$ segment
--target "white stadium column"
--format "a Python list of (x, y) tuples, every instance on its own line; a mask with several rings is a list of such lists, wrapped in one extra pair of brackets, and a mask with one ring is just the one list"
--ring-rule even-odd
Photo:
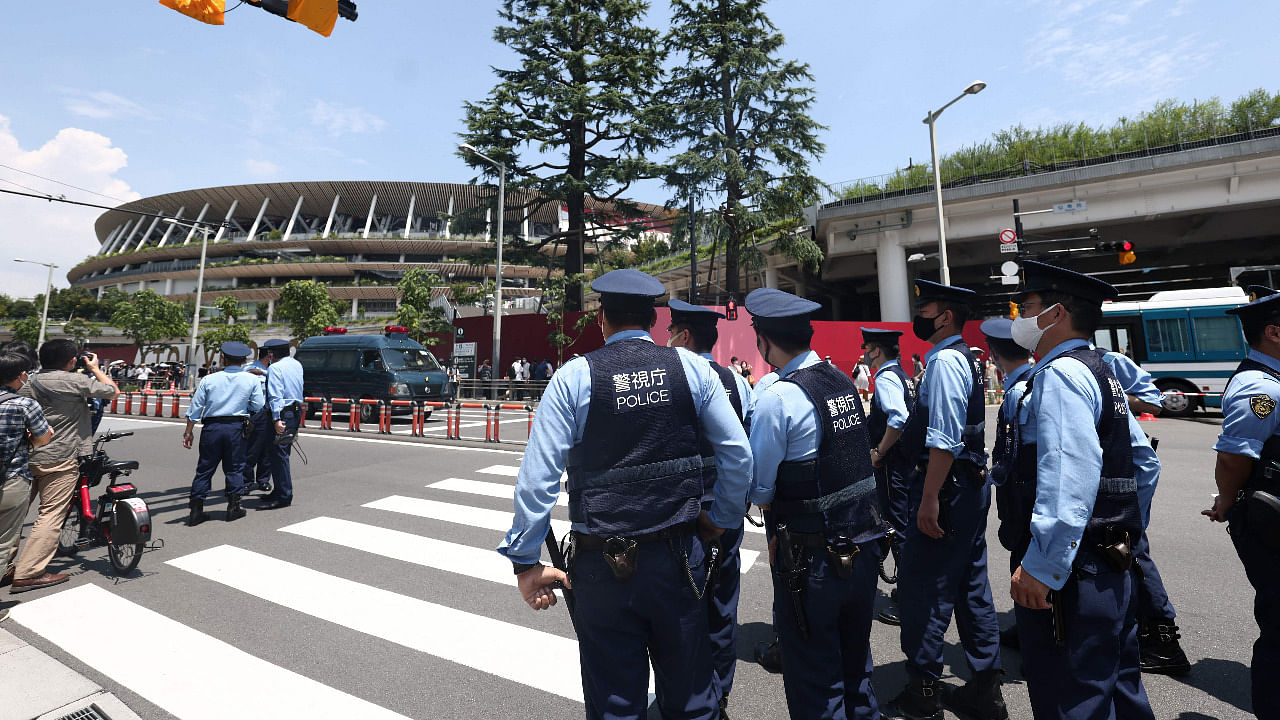
[(124, 227), (117, 236), (115, 241), (108, 252), (114, 252), (123, 248), (123, 244), (126, 237), (134, 223), (134, 220), (127, 220)]
[(100, 247), (99, 255), (104, 255), (110, 253), (110, 248), (113, 244), (116, 238), (121, 231), (123, 225), (117, 225), (108, 235), (102, 243)]
[(222, 224), (219, 228), (213, 240), (213, 243), (218, 243), (223, 238), (227, 225), (231, 219), (238, 204), (238, 200), (233, 200), (233, 201)]
[(139, 217), (133, 230), (124, 241), (122, 245), (122, 250), (130, 250), (129, 245), (141, 229), (146, 218)]
[(411, 195), (410, 201), (406, 218), (406, 226), (404, 230), (403, 237), (407, 239), (409, 236), (412, 226), (413, 215), (416, 198), (416, 195)]
[(375, 192), (372, 196), (370, 205), (363, 233), (363, 238), (368, 239), (373, 221), (377, 203), (377, 196)]
[[(157, 247), (164, 247), (167, 243), (170, 235), (178, 225), (176, 224), (167, 224), (167, 227)], [(182, 217), (185, 210), (185, 206), (181, 206), (177, 212), (173, 216), (174, 219), (180, 220)]]
[(189, 244), (195, 235), (200, 224), (204, 219), (210, 206), (209, 203), (205, 203), (202, 209), (192, 224), (191, 228), (189, 230), (183, 245)]
[(134, 250), (138, 250), (144, 247), (148, 239), (161, 219), (161, 216), (156, 216), (151, 222), (147, 230), (140, 239)]
[(247, 234), (247, 240), (252, 241), (260, 224), (263, 217), (269, 201), (269, 197), (264, 197), (260, 209), (255, 218)]
[(909, 297), (908, 276), (905, 251), (900, 242), (899, 232), (891, 230), (882, 232), (877, 250), (877, 260), (881, 322), (904, 322), (911, 320), (911, 309)]
[(305, 197), (300, 195), (298, 199), (283, 236), (283, 241), (289, 241), (294, 226), (300, 211), (301, 206)]
[(328, 237), (330, 233), (340, 198), (340, 194), (335, 194), (331, 207), (331, 210), (326, 221), (322, 235), (322, 237)]
[(451, 194), (449, 198), (446, 215), (444, 222), (444, 230), (443, 234), (445, 239), (449, 239), (451, 236), (451, 232), (450, 227), (454, 211), (454, 196)]

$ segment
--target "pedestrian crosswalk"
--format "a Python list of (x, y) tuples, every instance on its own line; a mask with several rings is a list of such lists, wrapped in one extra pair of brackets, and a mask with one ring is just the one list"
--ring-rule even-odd
[[(297, 541), (271, 550), (306, 548), (296, 557), (223, 543), (167, 560), (152, 573), (179, 573), (182, 586), (230, 593), (232, 606), (257, 603), (291, 623), (323, 623), (435, 659), (476, 674), (476, 687), (488, 687), (499, 678), (571, 702), (582, 702), (578, 647), (563, 616), (532, 615), (516, 597), (510, 563), (492, 550), (512, 523), (512, 510), (494, 510), (498, 500), (512, 501), (518, 465), (490, 465), (473, 471), (478, 477), (425, 478), (421, 491), (389, 495), (348, 506), (349, 518), (336, 511), (285, 524), (276, 531)], [(309, 666), (285, 668), (201, 629), (202, 617), (169, 617), (101, 583), (76, 586), (14, 607), (12, 620), (177, 718), (404, 718), (404, 707), (387, 702), (376, 687), (338, 689), (306, 675)], [(307, 564), (331, 548), (404, 565), (434, 584), (508, 598), (513, 611), (505, 620), (490, 616), (493, 603), (460, 601), (455, 608), (347, 576), (361, 573)], [(235, 668), (254, 678), (252, 685), (232, 693), (209, 693), (210, 668)], [(101, 617), (146, 643), (102, 642)], [(742, 549), (742, 572), (755, 568), (761, 551)], [(551, 524), (557, 538), (567, 535), (570, 523), (556, 517)], [(477, 544), (459, 541), (477, 537), (466, 529), (480, 529), (492, 542)], [(555, 514), (565, 517), (563, 496)]]

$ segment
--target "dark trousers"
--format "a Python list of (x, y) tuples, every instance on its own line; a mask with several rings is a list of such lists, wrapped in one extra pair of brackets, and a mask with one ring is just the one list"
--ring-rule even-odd
[(1254, 615), (1260, 631), (1259, 639), (1254, 644), (1251, 668), (1253, 712), (1259, 720), (1280, 720), (1280, 569), (1280, 553), (1267, 549), (1245, 532), (1241, 507), (1239, 503), (1228, 512), (1229, 530), (1233, 544), (1245, 570), (1247, 578), (1255, 590)]
[(701, 588), (707, 571), (702, 543), (689, 534), (677, 541), (645, 542), (638, 547), (635, 575), (629, 581), (617, 581), (599, 550), (579, 552), (570, 571), (575, 599), (574, 623), (579, 642), (586, 719), (591, 720), (637, 720), (648, 717), (647, 681), (651, 662), (662, 718), (710, 720), (718, 715), (704, 598), (698, 601), (689, 584), (688, 573)]
[(1134, 568), (1136, 575), (1136, 617), (1141, 621), (1150, 621), (1160, 623), (1172, 623), (1177, 615), (1169, 599), (1158, 570), (1150, 554), (1150, 546), (1145, 529), (1134, 547)]
[[(272, 430), (273, 436), (272, 444), (268, 451), (272, 477), (274, 484), (273, 490), (267, 497), (269, 501), (277, 501), (287, 504), (291, 503), (293, 495), (290, 462), (292, 442), (275, 444), (274, 426)], [(286, 408), (281, 414), (281, 419), (285, 424), (285, 430), (286, 434), (296, 433), (300, 418), (298, 410)]]
[(1023, 661), (1023, 670), (1036, 720), (1154, 720), (1141, 679), (1134, 598), (1134, 576), (1129, 572), (1115, 571), (1091, 551), (1082, 550), (1070, 579), (1057, 596), (1064, 612), (1065, 642), (1061, 647), (1054, 642), (1052, 611), (1014, 607)]
[(225, 492), (228, 497), (241, 495), (244, 491), (245, 445), (241, 423), (211, 423), (202, 425), (199, 441), (199, 457), (191, 488), (190, 499), (203, 501), (210, 492), (213, 475), (220, 463), (225, 476)]
[(727, 530), (720, 538), (722, 553), (715, 586), (705, 596), (708, 620), (708, 629), (711, 641), (717, 698), (727, 697), (732, 689), (737, 659), (737, 616), (741, 578), (741, 561), (740, 550), (745, 528), (740, 528)]
[(861, 543), (849, 579), (841, 579), (827, 552), (813, 548), (809, 574), (802, 599), (809, 636), (807, 640), (801, 637), (792, 598), (785, 579), (775, 570), (773, 575), (775, 622), (780, 640), (785, 692), (790, 716), (794, 718), (878, 720), (880, 714), (871, 681), (873, 662), (869, 643), (880, 557), (878, 542)]
[(937, 680), (942, 676), (944, 636), (954, 614), (969, 670), (974, 673), (1001, 669), (999, 649), (999, 628), (989, 583), (987, 563), (986, 529), (990, 500), (990, 488), (948, 479), (940, 499), (941, 515), (948, 517), (947, 534), (939, 540), (922, 534), (916, 524), (924, 477), (923, 473), (915, 472), (911, 480), (906, 538), (901, 550), (898, 601), (901, 624), (901, 646), (907, 657), (907, 671), (914, 676)]
[(907, 476), (908, 471), (903, 465), (903, 461), (891, 452), (890, 457), (886, 458), (882, 467), (874, 469), (880, 503), (885, 513), (885, 519), (900, 537), (904, 536), (909, 514), (909, 494)]
[(249, 443), (246, 456), (245, 476), (247, 481), (265, 482), (270, 480), (271, 474), (271, 454), (274, 449), (274, 441), (276, 436), (270, 410), (263, 410), (253, 416), (253, 434)]

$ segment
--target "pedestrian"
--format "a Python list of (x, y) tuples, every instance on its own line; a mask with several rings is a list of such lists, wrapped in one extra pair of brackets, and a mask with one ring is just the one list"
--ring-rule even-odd
[(289, 507), (293, 500), (293, 490), (291, 470), (291, 453), (301, 418), (304, 396), (304, 368), (290, 353), (291, 346), (288, 340), (272, 339), (264, 342), (263, 346), (269, 349), (269, 357), (266, 390), (266, 401), (271, 413), (275, 435), (273, 447), (268, 451), (274, 488), (267, 495), (261, 496), (262, 504), (257, 506), (256, 510), (271, 510)]
[[(532, 609), (545, 610), (557, 602), (551, 586), (560, 582), (573, 593), (573, 621), (579, 640), (586, 718), (635, 719), (648, 717), (647, 677), (652, 663), (660, 711), (665, 717), (714, 718), (718, 712), (704, 598), (711, 540), (742, 525), (751, 473), (751, 458), (746, 436), (720, 380), (707, 361), (689, 352), (656, 346), (648, 334), (657, 317), (652, 300), (666, 292), (661, 282), (639, 271), (624, 268), (596, 278), (591, 287), (600, 294), (603, 347), (567, 363), (553, 377), (535, 422), (517, 479), (514, 523), (497, 551), (513, 562), (521, 596)], [(566, 465), (574, 557), (567, 573), (538, 563)], [(701, 436), (714, 448), (717, 477), (711, 511), (700, 511), (702, 481)]]
[(1254, 592), (1254, 614), (1260, 633), (1253, 647), (1251, 669), (1253, 713), (1261, 720), (1280, 719), (1280, 583), (1280, 492), (1280, 413), (1275, 412), (1280, 399), (1280, 295), (1269, 288), (1252, 288), (1257, 299), (1226, 312), (1238, 315), (1250, 350), (1229, 382), (1223, 396), (1223, 429), (1214, 447), (1217, 452), (1215, 476), (1218, 493), (1211, 509), (1202, 512), (1214, 522), (1229, 522), (1228, 533)]
[(731, 356), (729, 368), (737, 373), (741, 374), (741, 366), (739, 358), (736, 356)]
[[(909, 503), (907, 477), (914, 467), (903, 452), (899, 440), (916, 402), (916, 384), (901, 366), (899, 360), (901, 331), (887, 330), (862, 327), (863, 357), (858, 366), (863, 367), (863, 362), (869, 362), (876, 380), (867, 421), (872, 465), (875, 469), (878, 495), (886, 527), (887, 544), (882, 544), (882, 551), (900, 552), (900, 547), (906, 535)], [(879, 621), (895, 626), (901, 623), (896, 605), (898, 592), (895, 588), (890, 595), (890, 601), (876, 616)]]
[(1135, 471), (1133, 445), (1145, 440), (1128, 410), (1121, 386), (1100, 353), (1088, 343), (1102, 318), (1102, 303), (1117, 296), (1115, 287), (1089, 276), (1034, 261), (1023, 262), (1023, 284), (1015, 298), (1020, 316), (1009, 326), (1013, 341), (1039, 355), (1019, 404), (1012, 478), (1006, 479), (1000, 493), (1001, 539), (1011, 547), (1011, 589), (1029, 696), (1036, 718), (1153, 718), (1140, 674), (1132, 572), (1133, 548), (1143, 530), (1142, 510), (1154, 489), (1153, 478)]
[(869, 396), (871, 372), (866, 363), (864, 358), (859, 358), (854, 367), (851, 376), (861, 399), (865, 403)]
[(920, 380), (924, 370), (924, 364), (921, 359), (920, 355), (917, 353), (912, 355), (912, 376), (918, 381)]
[(740, 366), (741, 368), (741, 377), (743, 377), (749, 386), (753, 387), (756, 383), (756, 379), (753, 374), (753, 367), (750, 363), (743, 361)]
[(987, 573), (986, 523), (990, 505), (984, 442), (985, 388), (980, 366), (960, 334), (977, 296), (972, 290), (917, 279), (914, 289), (918, 300), (912, 334), (933, 346), (927, 354), (917, 400), (899, 442), (909, 463), (915, 464), (909, 480), (907, 534), (901, 550), (899, 572), (899, 608), (908, 682), (903, 691), (889, 704), (885, 717), (895, 720), (941, 720), (944, 636), (954, 613), (970, 676), (967, 684), (950, 692), (947, 703), (958, 713), (1000, 720), (1008, 716), (1000, 687), (1002, 670), (999, 648), (999, 630)]
[[(253, 424), (252, 435), (247, 445), (244, 476), (246, 494), (256, 491), (269, 493), (271, 489), (271, 459), (274, 449), (275, 432), (270, 410), (264, 401), (263, 406), (251, 415), (251, 420)], [(265, 398), (267, 375), (271, 354), (268, 348), (261, 346), (257, 350), (257, 358), (252, 362), (245, 365), (245, 371), (255, 376), (262, 386)]]
[(791, 718), (879, 719), (880, 714), (871, 680), (873, 663), (869, 642), (879, 558), (879, 539), (884, 535), (863, 410), (851, 379), (810, 350), (813, 330), (808, 318), (821, 305), (779, 290), (763, 288), (752, 291), (743, 302), (752, 319), (758, 352), (778, 370), (779, 380), (758, 394), (749, 437), (756, 466), (749, 500), (765, 508), (774, 586), (774, 606), (787, 704)]
[(190, 491), (188, 526), (193, 527), (209, 519), (204, 510), (204, 502), (211, 489), (212, 476), (221, 464), (225, 478), (225, 493), (228, 501), (225, 520), (231, 522), (246, 515), (240, 501), (245, 489), (247, 442), (252, 432), (252, 416), (264, 407), (265, 401), (262, 384), (253, 374), (244, 371), (243, 365), (252, 352), (248, 345), (237, 342), (224, 342), (220, 348), (225, 369), (209, 375), (198, 386), (192, 396), (182, 440), (184, 448), (191, 449), (194, 438), (193, 428), (198, 421), (202, 424), (198, 460)]
[[(89, 404), (92, 399), (111, 400), (118, 394), (118, 388), (100, 367), (95, 353), (82, 353), (76, 343), (67, 339), (53, 339), (40, 346), (41, 372), (31, 375), (20, 393), (39, 403), (55, 435), (52, 443), (32, 451), (30, 458), (33, 496), (39, 496), (38, 515), (17, 559), (12, 592), (21, 592), (65, 582), (69, 576), (45, 571), (57, 550), (58, 538), (72, 501), (79, 475), (79, 457), (91, 453), (93, 411)], [(89, 374), (75, 372), (80, 363)]]
[[(32, 366), (28, 356), (12, 351), (0, 351), (0, 473), (0, 557), (4, 562), (4, 570), (0, 579), (0, 586), (12, 585), (16, 570), (14, 561), (23, 524), (30, 504), (33, 482), (29, 466), (31, 450), (49, 445), (55, 436), (39, 404), (34, 399), (17, 394), (28, 381)], [(0, 620), (8, 616), (6, 609), (0, 612)]]
[[(708, 627), (711, 641), (717, 696), (722, 716), (727, 716), (727, 709), (734, 679), (737, 657), (737, 613), (741, 580), (740, 548), (745, 528), (727, 529), (720, 539), (720, 560), (715, 572), (714, 587), (705, 594)], [(712, 351), (718, 339), (717, 321), (726, 316), (713, 309), (674, 299), (667, 301), (671, 312), (668, 347), (684, 348), (707, 360), (716, 374), (745, 430), (749, 427), (754, 405), (754, 397), (750, 386), (743, 376), (713, 362)], [(709, 512), (714, 504), (714, 490), (718, 471), (715, 465), (714, 447), (704, 438), (701, 442), (704, 487), (702, 509)]]

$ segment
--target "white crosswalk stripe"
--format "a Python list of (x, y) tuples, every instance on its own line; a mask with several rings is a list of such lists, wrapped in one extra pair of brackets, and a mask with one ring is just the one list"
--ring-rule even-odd
[[(514, 486), (498, 483), (477, 481), (458, 478), (448, 478), (429, 484), (427, 488), (451, 491), (504, 499), (512, 501), (514, 494)], [(568, 507), (568, 496), (562, 492), (557, 498), (557, 506)]]
[(517, 477), (519, 472), (519, 466), (503, 465), (494, 465), (479, 469), (475, 472), (486, 474), (490, 474), (511, 477)]
[[(391, 496), (363, 505), (368, 508), (382, 510), (502, 532), (510, 530), (512, 523), (512, 512), (485, 509), (425, 499), (402, 496)], [(569, 522), (552, 519), (550, 525), (559, 539), (571, 530)]]

